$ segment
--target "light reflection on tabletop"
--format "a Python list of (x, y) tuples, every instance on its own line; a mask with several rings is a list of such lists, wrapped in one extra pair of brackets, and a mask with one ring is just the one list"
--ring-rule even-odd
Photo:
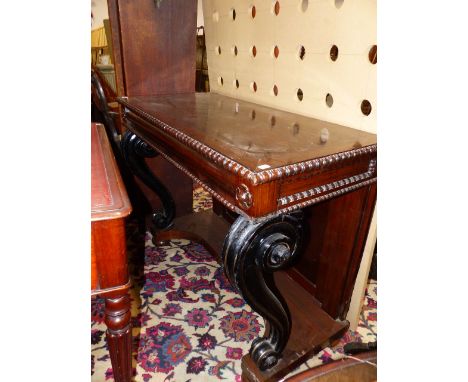
[(131, 109), (135, 107), (156, 118), (222, 154), (253, 170), (267, 166), (271, 168), (312, 159), (369, 145), (376, 144), (376, 135), (362, 131), (312, 118), (299, 115), (212, 93), (189, 93), (184, 94), (148, 97), (129, 97), (127, 101)]

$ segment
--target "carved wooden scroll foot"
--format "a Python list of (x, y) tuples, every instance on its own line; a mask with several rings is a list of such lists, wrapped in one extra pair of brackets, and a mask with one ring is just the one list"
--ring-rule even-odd
[(149, 188), (157, 194), (163, 206), (163, 210), (154, 212), (152, 218), (154, 226), (158, 229), (165, 229), (170, 227), (173, 221), (175, 214), (175, 203), (169, 191), (153, 173), (145, 162), (145, 158), (151, 158), (157, 155), (156, 151), (131, 131), (127, 130), (122, 138), (121, 145), (123, 156), (132, 173), (142, 180)]
[(273, 273), (288, 266), (299, 253), (302, 237), (301, 213), (286, 215), (280, 215), (267, 219), (252, 220), (240, 215), (232, 226), (224, 242), (222, 258), (226, 274), (232, 284), (236, 287), (253, 310), (262, 316), (268, 324), (264, 337), (256, 339), (252, 344), (249, 354), (260, 370), (266, 370), (275, 365), (281, 357), (282, 352), (288, 341), (291, 329), (290, 313), (287, 306), (275, 285), (273, 278)]
[(130, 301), (127, 291), (126, 293), (115, 298), (105, 298), (105, 322), (107, 326), (107, 339), (113, 372), (115, 382), (130, 382), (132, 375), (131, 353), (132, 349), (132, 338), (130, 320), (131, 316), (130, 307)]

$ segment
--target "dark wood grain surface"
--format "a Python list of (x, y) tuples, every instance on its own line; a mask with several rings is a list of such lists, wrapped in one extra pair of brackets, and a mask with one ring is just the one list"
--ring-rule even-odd
[(377, 187), (375, 183), (354, 191), (304, 209), (307, 230), (304, 251), (304, 256), (300, 257), (292, 270), (295, 279), (309, 289), (316, 299), (320, 301), (324, 310), (331, 316), (338, 319), (345, 319), (347, 314), (368, 233), (370, 223), (376, 200)]
[[(117, 75), (118, 89), (128, 96), (143, 95), (153, 95), (194, 91), (195, 87), (196, 12), (197, 8), (196, 1), (177, 0), (163, 1), (157, 6), (155, 0), (122, 1), (116, 0), (109, 0), (109, 14), (111, 18), (112, 36), (117, 35), (119, 39), (113, 39)], [(116, 44), (120, 49), (115, 49)]]
[[(219, 201), (232, 211), (258, 217), (273, 213), (291, 212), (354, 190), (376, 181), (376, 135), (314, 119), (301, 116), (211, 93), (196, 94), (192, 93), (160, 96), (124, 97), (117, 99), (124, 107), (124, 117), (127, 128), (140, 137), (183, 172), (199, 183)], [(256, 108), (255, 120), (251, 119), (247, 110)], [(270, 118), (275, 115), (275, 126), (271, 127)]]
[[(197, 2), (181, 0), (162, 1), (159, 8), (154, 0), (135, 0), (131, 1), (107, 0), (111, 29), (117, 92), (118, 96), (150, 95), (192, 92), (195, 88), (195, 43)], [(178, 172), (172, 165), (160, 157), (147, 159), (147, 164), (170, 191), (176, 204), (176, 217), (192, 212), (192, 180), (182, 173), (174, 174)], [(128, 190), (133, 195), (140, 195), (132, 200), (135, 210), (144, 210), (149, 215), (161, 209), (161, 203), (157, 195), (138, 179), (136, 181), (138, 190)], [(115, 119), (121, 121), (122, 113)], [(122, 133), (127, 129), (122, 123)]]
[(346, 358), (328, 363), (302, 372), (288, 378), (285, 382), (357, 382), (373, 382), (377, 381), (377, 351), (373, 351), (355, 355), (353, 358)]
[(151, 97), (130, 97), (122, 102), (132, 110), (146, 114), (156, 118), (180, 132), (222, 154), (252, 171), (257, 171), (284, 166), (376, 144), (376, 135), (362, 131), (252, 103), (212, 93), (190, 93), (186, 94)]

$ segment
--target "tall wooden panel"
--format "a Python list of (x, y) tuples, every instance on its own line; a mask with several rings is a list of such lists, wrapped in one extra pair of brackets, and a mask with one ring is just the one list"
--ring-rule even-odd
[[(196, 19), (197, 5), (196, 1), (178, 0), (162, 1), (158, 7), (154, 0), (108, 0), (109, 16), (112, 33), (113, 59), (115, 67), (118, 96), (153, 95), (193, 92), (195, 88), (195, 63)], [(148, 160), (148, 164), (152, 170), (169, 189), (175, 200), (177, 208), (177, 215), (187, 214), (192, 209), (192, 181), (168, 162), (159, 157)], [(159, 198), (137, 179), (137, 182), (154, 209), (160, 206)]]
[[(195, 85), (195, 69), (196, 11), (197, 5), (196, 1), (178, 0), (162, 1), (158, 7), (153, 0), (108, 0), (112, 29), (120, 37), (121, 63), (125, 93), (128, 96), (165, 94), (193, 92)], [(118, 18), (118, 27), (113, 25), (114, 17)]]
[(304, 210), (307, 222), (308, 239), (303, 255), (296, 265), (294, 269), (312, 285), (314, 297), (322, 303), (322, 308), (334, 318), (345, 319), (348, 311), (354, 284), (357, 275), (368, 233), (376, 198), (376, 184), (369, 186), (310, 207)]

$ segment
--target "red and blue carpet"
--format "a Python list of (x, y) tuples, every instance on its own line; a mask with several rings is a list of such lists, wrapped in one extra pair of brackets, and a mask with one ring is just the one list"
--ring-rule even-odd
[[(145, 245), (144, 249), (137, 244), (144, 241), (139, 235), (137, 225), (130, 222), (128, 244), (133, 283), (131, 291), (132, 313), (134, 372), (135, 382), (186, 382), (226, 380), (231, 381), (240, 381), (241, 359), (248, 351), (253, 340), (264, 332), (264, 320), (254, 313), (230, 285), (216, 262), (202, 246), (187, 240), (172, 240), (168, 245), (155, 247), (151, 240), (151, 234), (147, 232), (144, 239)], [(371, 280), (367, 289), (358, 331), (348, 331), (336, 347), (324, 349), (294, 373), (343, 357), (343, 344), (358, 341), (367, 342), (376, 341), (376, 304), (377, 283)], [(106, 343), (103, 299), (97, 298), (91, 302), (91, 365), (92, 382), (113, 381), (112, 369)], [(199, 188), (194, 193), (194, 209), (211, 208), (211, 198)], [(140, 252), (144, 250), (144, 264), (138, 263), (143, 257)]]

